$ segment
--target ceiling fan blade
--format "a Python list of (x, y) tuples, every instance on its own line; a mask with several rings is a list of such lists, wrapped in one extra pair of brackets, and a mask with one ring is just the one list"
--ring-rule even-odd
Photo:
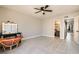
[(33, 9), (39, 10), (41, 9), (35, 8)]
[(49, 7), (49, 5), (47, 5), (46, 4), (45, 9)]
[(34, 13), (38, 13), (42, 11), (41, 10), (37, 12)]
[(45, 10), (43, 11), (52, 12), (52, 10), (51, 10)]

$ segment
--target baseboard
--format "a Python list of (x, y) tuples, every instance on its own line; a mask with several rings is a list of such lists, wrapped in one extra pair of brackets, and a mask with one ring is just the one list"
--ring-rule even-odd
[(37, 35), (33, 36), (27, 37), (22, 38), (22, 40), (25, 40), (33, 38), (40, 37), (42, 35)]
[(44, 36), (49, 37), (53, 37), (54, 39), (54, 36), (46, 35), (41, 35)]
[(24, 40), (25, 40), (38, 37), (43, 36), (49, 37), (53, 37), (54, 38), (53, 36), (45, 35), (34, 35), (36, 36), (25, 37), (21, 39)]

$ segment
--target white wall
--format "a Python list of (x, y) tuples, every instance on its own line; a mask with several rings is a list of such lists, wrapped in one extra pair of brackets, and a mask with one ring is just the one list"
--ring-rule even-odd
[[(18, 31), (23, 33), (23, 36), (27, 38), (30, 37), (28, 38), (35, 36), (41, 35), (41, 27), (40, 23), (41, 25), (41, 20), (37, 19), (38, 18), (33, 18), (32, 16), (32, 18), (27, 15), (22, 14), (13, 10), (5, 8), (0, 8), (0, 22), (1, 20), (0, 24), (1, 26), (1, 22), (4, 22), (8, 20), (14, 22), (18, 24)], [(0, 29), (1, 29), (1, 28), (0, 27)]]
[(60, 39), (65, 39), (65, 27), (64, 18), (61, 18), (60, 21)]
[(79, 44), (79, 32), (76, 31), (79, 31), (79, 16), (78, 16), (74, 18), (74, 41)]
[(53, 19), (43, 19), (43, 22), (42, 33), (43, 36), (53, 37), (54, 33), (53, 35), (53, 31), (54, 27), (53, 28), (54, 24), (53, 26), (54, 22), (53, 24)]

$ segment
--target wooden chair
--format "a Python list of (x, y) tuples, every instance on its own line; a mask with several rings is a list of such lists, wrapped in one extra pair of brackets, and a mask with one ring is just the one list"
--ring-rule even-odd
[(10, 40), (5, 39), (0, 42), (5, 52), (5, 48), (8, 48), (9, 47), (11, 51), (13, 44), (13, 40), (8, 39)]

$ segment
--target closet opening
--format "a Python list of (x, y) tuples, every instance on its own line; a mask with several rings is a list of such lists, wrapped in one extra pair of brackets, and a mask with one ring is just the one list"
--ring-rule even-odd
[(55, 30), (54, 36), (56, 37), (60, 37), (60, 21), (56, 20), (55, 23), (55, 29), (54, 32)]

